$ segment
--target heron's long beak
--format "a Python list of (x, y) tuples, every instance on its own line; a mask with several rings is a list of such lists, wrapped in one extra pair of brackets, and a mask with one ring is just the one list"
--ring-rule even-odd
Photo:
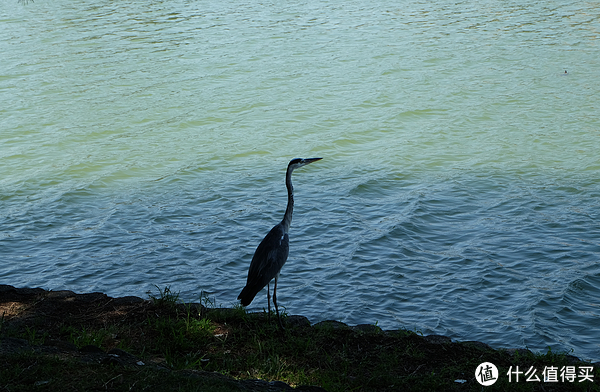
[(305, 164), (309, 164), (316, 161), (323, 159), (321, 158), (305, 158), (307, 159), (303, 159), (304, 163)]

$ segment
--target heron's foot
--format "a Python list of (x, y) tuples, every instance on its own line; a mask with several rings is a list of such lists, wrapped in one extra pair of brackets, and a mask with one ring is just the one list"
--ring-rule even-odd
[(278, 316), (278, 322), (279, 326), (282, 331), (285, 331), (285, 327), (284, 327), (282, 322), (280, 318)]

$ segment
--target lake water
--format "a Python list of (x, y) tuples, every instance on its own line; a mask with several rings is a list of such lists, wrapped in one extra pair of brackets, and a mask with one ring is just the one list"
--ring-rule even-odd
[[(330, 318), (351, 324), (376, 323), (384, 329), (404, 329), (447, 335), (457, 340), (481, 340), (495, 347), (527, 347), (536, 351), (565, 350), (584, 359), (600, 360), (600, 93), (600, 4), (591, 1), (427, 1), (263, 2), (181, 1), (38, 0), (26, 3), (11, 0), (0, 3), (0, 283), (81, 292), (102, 291), (112, 296), (139, 295), (168, 285), (185, 300), (198, 301), (203, 290), (221, 306), (232, 306), (245, 283), (248, 265), (261, 238), (282, 218), (287, 200), (283, 177), (288, 160), (297, 156), (325, 158), (293, 173), (297, 204), (291, 230), (290, 256), (279, 281), (278, 300), (288, 313), (306, 315), (313, 323)], [(264, 290), (249, 307), (251, 311), (267, 308)]]

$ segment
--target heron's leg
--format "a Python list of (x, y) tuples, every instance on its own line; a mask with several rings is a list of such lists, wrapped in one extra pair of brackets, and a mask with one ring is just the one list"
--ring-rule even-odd
[(277, 274), (275, 278), (274, 289), (273, 298), (273, 302), (275, 306), (277, 316), (279, 325), (282, 330), (284, 329), (283, 325), (281, 321), (278, 309), (278, 307), (276, 299), (276, 290), (279, 274)]
[(269, 283), (267, 283), (267, 289), (268, 307), (268, 319), (270, 323), (271, 318), (270, 301), (270, 292)]

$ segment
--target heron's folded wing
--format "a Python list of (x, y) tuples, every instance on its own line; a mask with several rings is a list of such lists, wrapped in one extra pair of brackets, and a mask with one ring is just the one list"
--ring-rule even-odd
[(275, 277), (285, 263), (289, 253), (289, 236), (283, 229), (282, 225), (278, 224), (272, 228), (270, 232), (265, 237), (258, 246), (251, 263), (248, 276), (250, 281), (251, 277), (260, 284), (262, 289), (269, 281)]

